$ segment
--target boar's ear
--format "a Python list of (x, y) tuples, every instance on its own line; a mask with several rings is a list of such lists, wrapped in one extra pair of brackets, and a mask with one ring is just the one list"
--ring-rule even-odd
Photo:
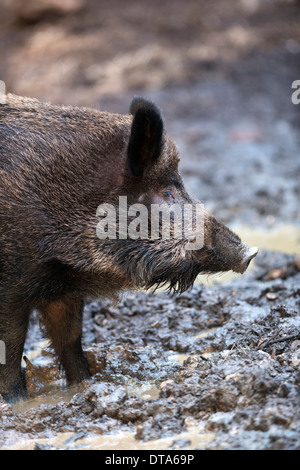
[(152, 166), (158, 158), (161, 152), (163, 144), (163, 131), (164, 129), (163, 120), (159, 109), (151, 102), (142, 98), (137, 97), (132, 100), (130, 111), (133, 115), (133, 119), (128, 147), (128, 161), (130, 173), (136, 176), (142, 176), (146, 170)]

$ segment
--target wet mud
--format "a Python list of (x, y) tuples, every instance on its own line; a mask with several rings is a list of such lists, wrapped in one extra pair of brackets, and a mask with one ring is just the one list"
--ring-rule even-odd
[(163, 2), (163, 13), (170, 12), (168, 25), (159, 19), (152, 2), (145, 2), (145, 8), (138, 7), (135, 1), (127, 11), (120, 11), (118, 2), (112, 1), (109, 8), (90, 0), (83, 11), (28, 23), (13, 20), (9, 11), (1, 16), (1, 40), (6, 45), (0, 69), (9, 91), (59, 103), (91, 106), (116, 112), (126, 112), (133, 94), (141, 94), (154, 100), (163, 110), (168, 131), (181, 151), (181, 169), (187, 190), (219, 218), (235, 229), (247, 244), (261, 248), (253, 268), (243, 275), (200, 278), (191, 291), (173, 297), (163, 292), (127, 292), (116, 304), (104, 298), (88, 301), (85, 308), (83, 343), (93, 375), (92, 381), (69, 390), (41, 328), (37, 311), (32, 316), (24, 353), (24, 364), (29, 395), (28, 401), (11, 406), (0, 401), (0, 449), (300, 449), (300, 157), (300, 107), (291, 103), (291, 83), (299, 77), (300, 37), (297, 2), (233, 2), (198, 2)]

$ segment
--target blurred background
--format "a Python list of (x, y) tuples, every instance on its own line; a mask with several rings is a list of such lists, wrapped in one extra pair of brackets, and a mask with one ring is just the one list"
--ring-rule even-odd
[(175, 141), (181, 153), (181, 169), (188, 191), (218, 217), (233, 226), (244, 226), (253, 231), (266, 228), (283, 227), (285, 231), (280, 234), (280, 243), (294, 243), (289, 238), (292, 228), (296, 227), (293, 240), (298, 247), (300, 216), (300, 106), (292, 103), (292, 82), (300, 78), (300, 2), (268, 0), (126, 0), (0, 0), (0, 38), (1, 50), (0, 79), (6, 82), (7, 92), (33, 97), (56, 104), (87, 106), (120, 113), (127, 113), (133, 95), (144, 95), (156, 102), (163, 111), (168, 132)]

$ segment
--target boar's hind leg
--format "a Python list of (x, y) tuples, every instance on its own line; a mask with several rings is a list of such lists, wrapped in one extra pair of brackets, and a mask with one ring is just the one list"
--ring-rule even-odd
[(83, 302), (81, 300), (70, 298), (66, 298), (61, 300), (48, 303), (40, 309), (46, 329), (56, 353), (58, 355), (60, 363), (65, 371), (68, 384), (78, 383), (83, 380), (90, 378), (90, 374), (87, 362), (84, 356), (81, 343)]
[(7, 402), (14, 403), (26, 399), (26, 388), (25, 375), (21, 368), (22, 355), (28, 327), (29, 311), (24, 310), (24, 306), (21, 308), (15, 305), (9, 305), (5, 302), (0, 302), (1, 309), (0, 314), (0, 338), (1, 342), (0, 361), (0, 393)]

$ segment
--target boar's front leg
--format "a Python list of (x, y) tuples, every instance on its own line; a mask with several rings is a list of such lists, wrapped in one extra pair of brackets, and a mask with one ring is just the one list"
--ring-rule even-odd
[(68, 297), (60, 300), (50, 302), (42, 306), (40, 309), (45, 327), (60, 362), (65, 371), (68, 384), (70, 385), (81, 382), (82, 380), (90, 378), (90, 374), (88, 364), (84, 356), (81, 343), (83, 303), (80, 299)]
[(0, 369), (0, 393), (7, 402), (12, 403), (26, 399), (26, 387), (25, 376), (22, 371), (21, 366), (22, 355), (28, 327), (29, 313), (29, 309), (26, 309), (25, 305), (20, 306), (17, 302), (10, 303), (5, 299), (0, 298), (0, 334), (1, 346)]

